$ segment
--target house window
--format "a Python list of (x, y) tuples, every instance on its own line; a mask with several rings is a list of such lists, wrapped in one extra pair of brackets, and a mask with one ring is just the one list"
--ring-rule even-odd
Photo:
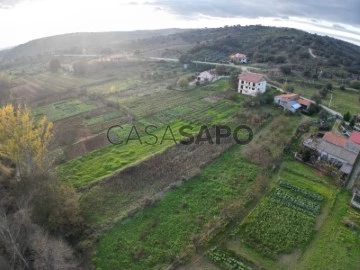
[(241, 89), (243, 89), (243, 85), (241, 85)]
[(241, 81), (241, 84), (244, 84), (244, 81)]
[(253, 83), (253, 86), (255, 86), (255, 83)]

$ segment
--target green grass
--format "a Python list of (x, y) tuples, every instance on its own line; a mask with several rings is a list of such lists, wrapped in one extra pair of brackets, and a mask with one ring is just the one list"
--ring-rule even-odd
[(236, 147), (226, 153), (218, 160), (207, 167), (197, 176), (174, 190), (168, 192), (164, 198), (151, 207), (143, 210), (115, 227), (104, 235), (98, 244), (94, 261), (97, 269), (112, 269), (116, 268), (133, 269), (144, 269), (163, 268), (174, 260), (176, 256), (190, 244), (190, 237), (203, 231), (203, 226), (214, 219), (225, 205), (235, 198), (239, 197), (249, 187), (259, 171), (258, 167), (238, 156), (240, 147)]
[(335, 270), (339, 269), (358, 269), (360, 261), (360, 233), (345, 227), (342, 223), (343, 219), (347, 217), (355, 216), (358, 224), (359, 224), (360, 220), (359, 212), (349, 207), (348, 203), (351, 198), (347, 191), (342, 191), (337, 195), (335, 203), (329, 215), (324, 224), (312, 243), (308, 248), (302, 257), (299, 264), (295, 269), (331, 269)]
[[(360, 104), (359, 97), (360, 99), (360, 94), (353, 91), (345, 91), (339, 90), (339, 87), (333, 85), (333, 91), (327, 95), (327, 96), (322, 102), (323, 105), (327, 106), (336, 111), (342, 114), (346, 113), (348, 110), (352, 114), (357, 114), (360, 110)], [(311, 96), (324, 86), (327, 84), (323, 83), (299, 82), (290, 82), (288, 86), (293, 86), (295, 90), (295, 93), (299, 93), (308, 98), (311, 98)], [(332, 93), (332, 100), (329, 107), (330, 98)]]
[(111, 82), (98, 86), (94, 86), (89, 88), (89, 92), (94, 93), (110, 94), (126, 90), (135, 87), (137, 87), (141, 82), (140, 78), (126, 78), (128, 79), (119, 80)]
[(124, 114), (124, 113), (120, 111), (113, 111), (85, 120), (85, 124), (88, 125), (93, 125), (101, 123), (118, 118), (125, 115)]
[[(130, 164), (137, 162), (151, 155), (162, 151), (175, 144), (168, 129), (165, 135), (166, 126), (161, 127), (149, 130), (159, 139), (155, 145), (148, 145), (156, 142), (155, 138), (144, 133), (144, 126), (140, 124), (135, 125), (135, 126), (139, 133), (140, 140), (138, 140), (135, 134), (135, 130), (131, 131), (132, 126), (128, 125), (124, 126), (124, 130), (121, 135), (121, 139), (124, 143), (120, 145), (109, 145), (77, 159), (72, 160), (58, 167), (58, 171), (63, 179), (77, 188), (89, 185), (97, 181), (106, 176), (108, 176)], [(175, 121), (169, 124), (177, 142), (178, 143), (182, 137), (178, 132), (180, 127), (186, 123), (179, 121)], [(130, 133), (133, 140), (130, 140), (126, 143), (128, 137)]]
[(34, 113), (36, 117), (46, 116), (48, 120), (52, 121), (56, 121), (77, 115), (86, 112), (90, 111), (96, 108), (96, 106), (92, 104), (88, 103), (84, 103), (77, 99), (71, 99), (67, 100), (63, 100), (58, 102), (43, 106), (35, 108)]

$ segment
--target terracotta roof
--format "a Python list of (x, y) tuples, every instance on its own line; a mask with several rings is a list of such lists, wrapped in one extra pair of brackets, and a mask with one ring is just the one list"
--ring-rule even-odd
[(261, 82), (264, 78), (264, 75), (262, 74), (254, 73), (250, 72), (246, 72), (242, 74), (239, 77), (240, 80), (256, 83), (257, 83)]
[(310, 106), (311, 102), (308, 100), (301, 98), (300, 98), (296, 101), (302, 105), (306, 106)]
[(230, 58), (247, 58), (247, 55), (238, 53), (230, 55)]
[(353, 143), (360, 144), (360, 132), (356, 131), (354, 131), (351, 133), (351, 137), (350, 135), (349, 140), (353, 142)]
[(347, 139), (341, 136), (338, 136), (334, 134), (331, 132), (327, 132), (322, 139), (325, 141), (341, 147), (344, 147), (347, 141)]
[(291, 99), (298, 98), (298, 95), (293, 93), (289, 93), (287, 94), (283, 94), (276, 97), (279, 97), (283, 99)]

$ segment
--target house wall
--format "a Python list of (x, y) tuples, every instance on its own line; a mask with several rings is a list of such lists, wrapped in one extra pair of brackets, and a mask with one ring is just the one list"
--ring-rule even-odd
[(238, 92), (245, 95), (255, 96), (260, 93), (264, 93), (266, 90), (266, 81), (262, 81), (258, 83), (254, 83), (246, 81), (239, 80)]

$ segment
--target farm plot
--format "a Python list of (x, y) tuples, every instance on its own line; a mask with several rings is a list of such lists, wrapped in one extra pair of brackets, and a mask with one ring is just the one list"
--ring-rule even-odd
[(34, 115), (37, 117), (45, 116), (51, 121), (56, 121), (77, 115), (86, 112), (90, 111), (98, 107), (93, 104), (89, 103), (85, 103), (77, 99), (70, 99), (68, 100), (64, 100), (60, 101), (47, 105), (35, 108), (34, 111)]
[(162, 200), (155, 203), (152, 207), (144, 209), (115, 227), (104, 235), (98, 244), (94, 262), (96, 267), (104, 269), (122, 268), (129, 269), (162, 269), (174, 261), (181, 252), (191, 253), (189, 245), (196, 235), (213, 223), (221, 222), (218, 217), (222, 208), (236, 198), (242, 198), (241, 194), (249, 188), (256, 177), (259, 170), (257, 166), (239, 157), (239, 146), (226, 153), (218, 160), (205, 168), (199, 175), (168, 192)]
[(139, 86), (143, 82), (138, 78), (127, 78), (125, 79), (119, 80), (111, 82), (101, 85), (88, 88), (89, 93), (94, 93), (111, 94), (122, 91)]
[[(152, 135), (144, 133), (144, 128), (141, 124), (137, 124), (136, 128), (139, 134), (140, 139), (139, 141), (135, 135), (135, 130), (131, 131), (132, 126), (128, 125), (124, 127), (123, 137), (124, 144), (120, 145), (110, 145), (90, 153), (82, 157), (70, 161), (58, 167), (58, 170), (62, 177), (77, 188), (86, 186), (95, 182), (106, 176), (110, 175), (128, 165), (144, 159), (147, 157), (164, 150), (170, 146), (175, 144), (169, 130), (166, 131), (167, 126), (161, 127), (150, 131), (157, 137), (157, 142)], [(179, 142), (182, 137), (178, 132), (180, 127), (186, 123), (180, 121), (176, 121), (169, 124), (177, 142)], [(130, 133), (133, 139), (126, 143), (127, 137)]]
[(317, 201), (308, 198), (303, 195), (306, 191), (294, 186), (293, 190), (278, 188), (274, 189), (268, 197), (264, 198), (251, 214), (247, 218), (240, 227), (241, 236), (246, 245), (250, 246), (265, 256), (275, 259), (279, 255), (283, 253), (290, 253), (296, 248), (304, 247), (311, 239), (314, 233), (315, 217), (320, 211), (321, 203)]

